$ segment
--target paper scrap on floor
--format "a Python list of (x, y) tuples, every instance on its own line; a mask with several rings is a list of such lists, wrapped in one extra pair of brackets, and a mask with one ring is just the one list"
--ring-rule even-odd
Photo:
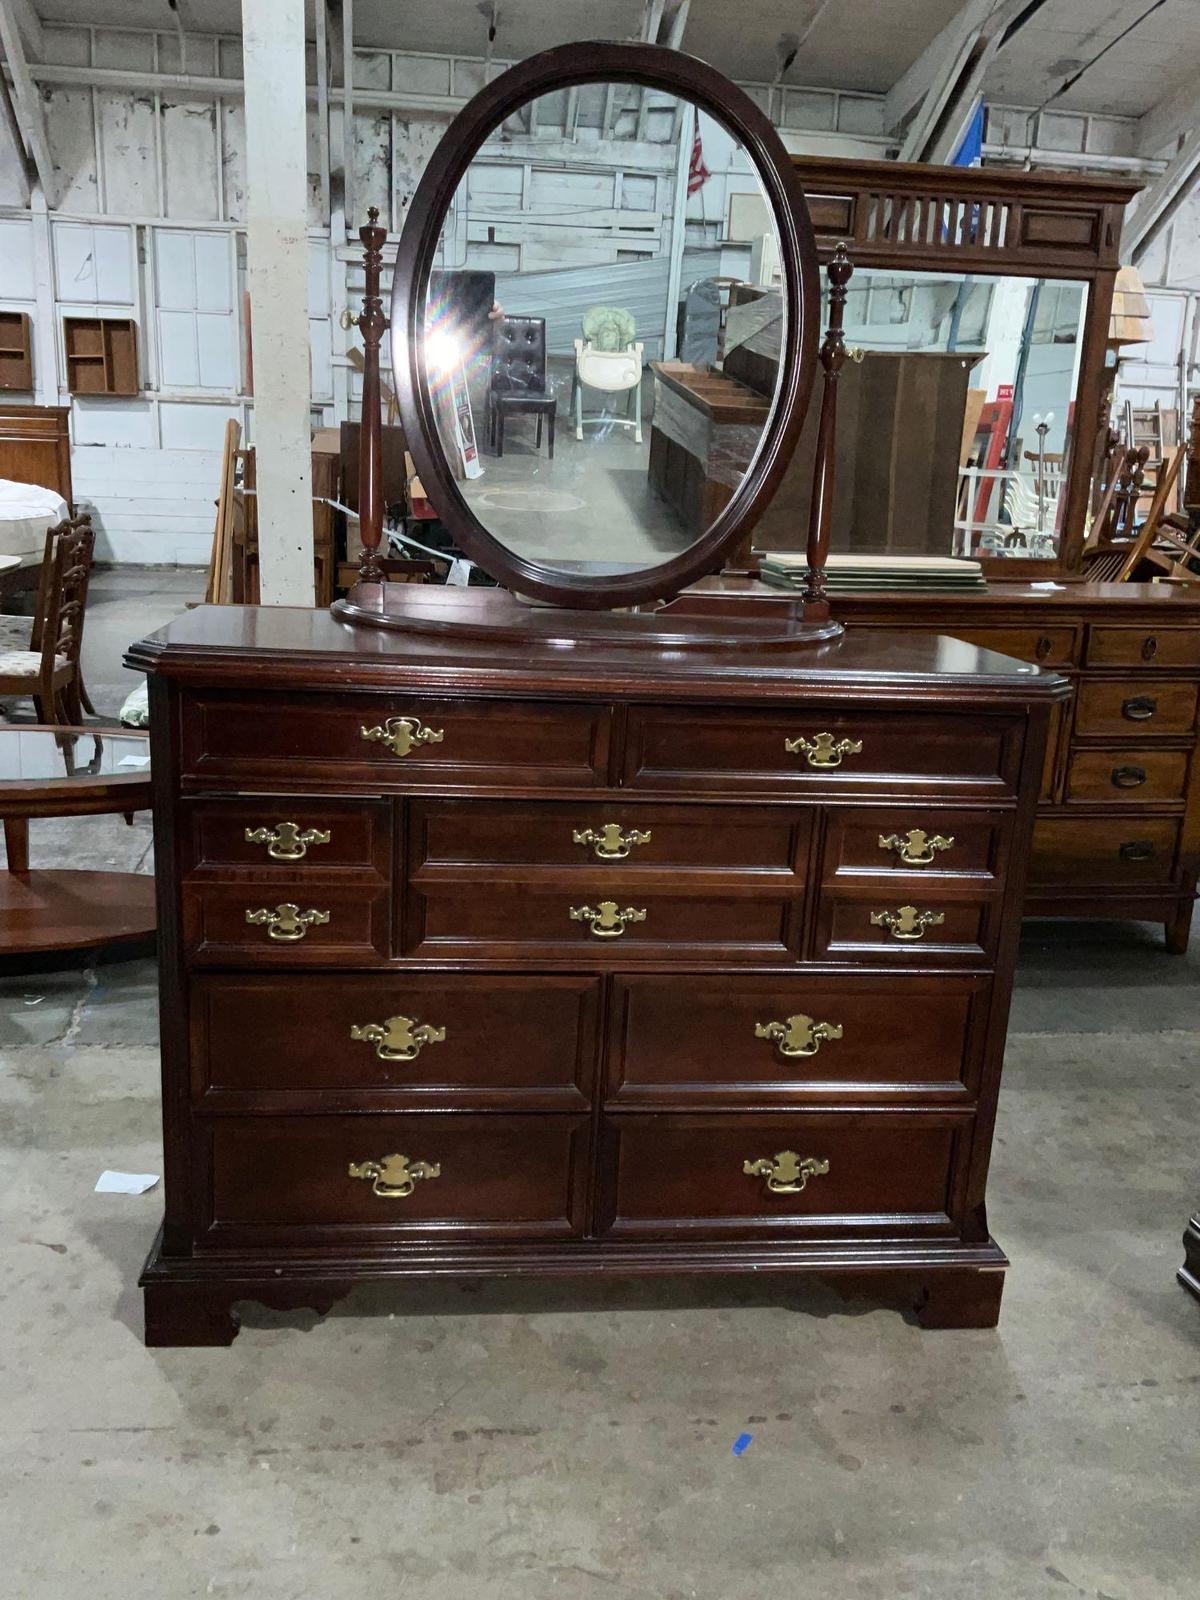
[(160, 1180), (158, 1174), (138, 1174), (109, 1170), (105, 1170), (100, 1176), (95, 1186), (95, 1193), (113, 1193), (135, 1195), (144, 1194), (156, 1186)]

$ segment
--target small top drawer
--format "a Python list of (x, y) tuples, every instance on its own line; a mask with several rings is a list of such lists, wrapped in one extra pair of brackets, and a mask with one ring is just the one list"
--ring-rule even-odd
[(593, 787), (606, 781), (611, 713), (609, 706), (547, 702), (462, 700), (363, 695), (250, 695), (203, 692), (186, 702), (181, 767), (184, 777), (201, 782), (280, 783), (308, 787), (363, 785), (377, 793), (381, 786), (391, 790)]
[(791, 712), (728, 711), (651, 707), (630, 712), (623, 781), (630, 787), (666, 790), (804, 793), (809, 790), (836, 793), (1002, 794), (1016, 789), (1022, 747), (1023, 719), (1000, 715), (904, 712), (889, 714), (867, 709), (803, 706)]
[(244, 800), (224, 798), (186, 802), (181, 809), (186, 871), (214, 875), (236, 875), (261, 869), (281, 875), (365, 870), (390, 875), (390, 806), (387, 802), (308, 801), (275, 796)]
[(1132, 666), (1158, 668), (1200, 667), (1200, 636), (1194, 630), (1182, 628), (1157, 629), (1101, 626), (1090, 626), (1088, 634), (1086, 661), (1090, 666)]
[(1076, 629), (1072, 626), (1055, 626), (1046, 628), (1030, 627), (955, 629), (953, 636), (979, 647), (1048, 667), (1070, 666), (1074, 664), (1076, 648)]

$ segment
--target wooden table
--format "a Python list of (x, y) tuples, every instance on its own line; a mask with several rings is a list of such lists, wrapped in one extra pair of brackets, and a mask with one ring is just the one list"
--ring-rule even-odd
[(152, 807), (148, 735), (140, 730), (0, 725), (0, 816), (3, 820), (8, 870), (0, 875), (0, 955), (86, 948), (148, 936), (156, 927), (153, 878), (142, 874), (77, 870), (29, 870), (28, 823), (31, 818), (119, 813), (126, 815)]

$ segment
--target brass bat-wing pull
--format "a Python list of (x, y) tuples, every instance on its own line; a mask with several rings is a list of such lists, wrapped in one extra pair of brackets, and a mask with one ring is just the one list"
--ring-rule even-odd
[(445, 1042), (446, 1027), (417, 1023), (416, 1019), (403, 1015), (393, 1015), (380, 1024), (350, 1025), (351, 1040), (368, 1042), (374, 1045), (376, 1054), (380, 1059), (390, 1061), (413, 1061), (425, 1045)]
[(331, 835), (330, 830), (311, 828), (302, 831), (295, 822), (283, 821), (270, 828), (263, 826), (245, 829), (245, 841), (254, 844), (266, 844), (268, 857), (277, 860), (292, 861), (302, 859), (306, 854), (309, 846), (329, 844)]
[(893, 911), (871, 912), (870, 919), (871, 925), (886, 927), (895, 939), (902, 941), (915, 941), (922, 938), (927, 928), (942, 925), (945, 920), (945, 913), (919, 909), (910, 905), (904, 905)]
[(573, 830), (572, 839), (575, 844), (591, 845), (596, 856), (603, 860), (619, 860), (627, 858), (634, 846), (648, 843), (651, 839), (651, 832), (632, 829), (627, 832), (623, 831), (617, 822), (604, 823), (598, 832), (590, 828)]
[(367, 1160), (349, 1163), (348, 1174), (351, 1178), (371, 1180), (373, 1194), (381, 1198), (406, 1198), (412, 1195), (418, 1181), (435, 1179), (441, 1176), (441, 1164), (422, 1161), (412, 1161), (404, 1155), (392, 1153), (379, 1160)]
[(570, 920), (587, 922), (593, 935), (600, 938), (616, 938), (623, 934), (627, 924), (645, 922), (647, 915), (646, 909), (629, 907), (619, 911), (616, 901), (602, 900), (595, 909), (587, 905), (569, 908)]
[(828, 1174), (830, 1166), (828, 1159), (809, 1156), (801, 1157), (793, 1151), (786, 1150), (771, 1158), (747, 1160), (742, 1164), (745, 1175), (763, 1177), (770, 1192), (780, 1194), (796, 1194), (804, 1191), (810, 1178)]
[(444, 730), (435, 730), (421, 723), (420, 718), (402, 716), (389, 718), (381, 725), (361, 726), (360, 736), (366, 741), (384, 743), (397, 758), (407, 757), (414, 749), (422, 746), (442, 743), (445, 737)]
[(879, 848), (895, 852), (904, 865), (923, 867), (933, 863), (938, 853), (948, 850), (956, 843), (953, 836), (930, 835), (924, 829), (914, 828), (903, 834), (879, 835)]
[(804, 1014), (793, 1014), (784, 1021), (755, 1024), (755, 1038), (774, 1041), (781, 1055), (789, 1058), (816, 1056), (822, 1042), (842, 1039), (843, 1029), (841, 1025), (814, 1019)]
[(244, 916), (247, 924), (267, 926), (269, 939), (281, 942), (298, 942), (305, 937), (310, 927), (328, 924), (330, 920), (330, 912), (313, 909), (301, 911), (295, 903), (281, 903), (272, 910), (267, 908), (253, 910), (247, 909)]
[(830, 769), (840, 767), (844, 756), (861, 753), (863, 746), (862, 741), (848, 738), (836, 740), (832, 733), (825, 731), (816, 734), (811, 740), (803, 736), (785, 739), (785, 750), (790, 754), (804, 753), (809, 767), (819, 769)]

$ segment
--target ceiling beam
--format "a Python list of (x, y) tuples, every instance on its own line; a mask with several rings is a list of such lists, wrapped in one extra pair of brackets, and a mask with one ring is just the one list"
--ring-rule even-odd
[(12, 78), (13, 105), (23, 141), (31, 157), (47, 206), (54, 208), (57, 203), (57, 188), (46, 135), (42, 101), (31, 77), (12, 0), (0, 0), (0, 39)]
[(1124, 225), (1121, 244), (1122, 256), (1126, 262), (1135, 263), (1143, 257), (1150, 246), (1171, 220), (1179, 206), (1192, 192), (1200, 176), (1200, 128), (1194, 127), (1188, 134), (1175, 157), (1158, 179), (1141, 193), (1131, 219)]
[(0, 70), (0, 118), (3, 122), (10, 140), (21, 187), (22, 203), (28, 204), (31, 194), (31, 185), (29, 177), (29, 160), (22, 136), (6, 74)]
[(10, 8), (30, 56), (40, 60), (45, 54), (45, 43), (41, 21), (34, 7), (33, 0), (10, 0)]
[(1194, 74), (1184, 84), (1149, 108), (1138, 120), (1136, 148), (1139, 154), (1153, 157), (1173, 145), (1178, 137), (1195, 129), (1200, 123), (1200, 92)]
[[(980, 104), (986, 74), (1000, 49), (1037, 14), (1046, 0), (970, 0), (915, 65), (928, 60), (929, 81), (901, 143), (899, 158), (904, 161), (950, 162)], [(889, 95), (885, 101), (885, 127), (902, 101)]]
[(883, 125), (886, 133), (897, 133), (921, 104), (936, 81), (943, 79), (968, 48), (994, 7), (994, 0), (966, 0), (959, 10), (910, 66), (885, 97), (883, 108)]

